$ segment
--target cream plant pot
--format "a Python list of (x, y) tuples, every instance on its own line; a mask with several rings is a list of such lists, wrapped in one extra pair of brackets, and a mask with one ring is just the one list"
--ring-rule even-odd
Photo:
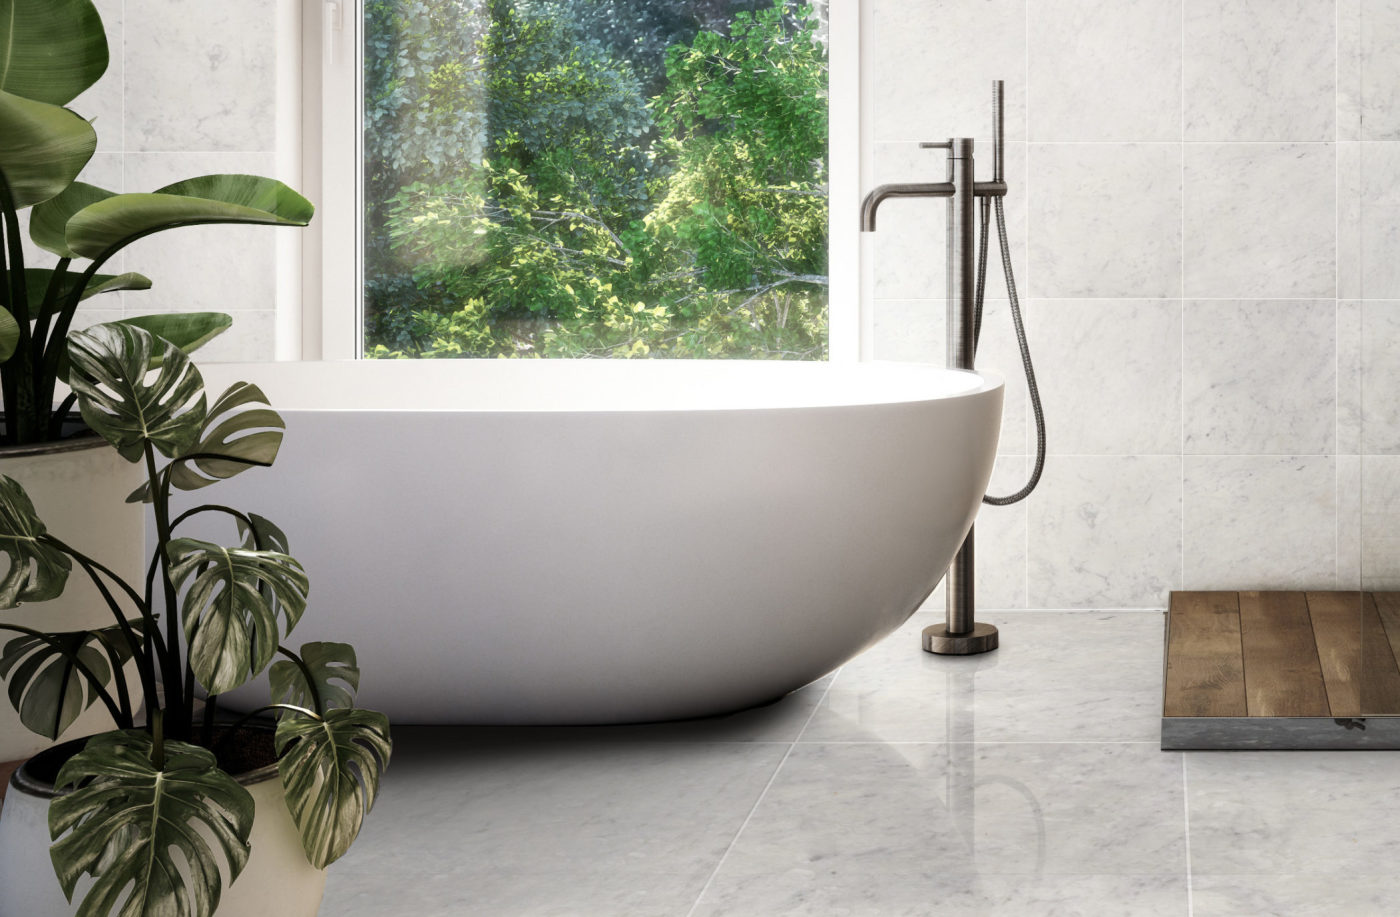
[[(251, 856), (236, 882), (223, 888), (216, 917), (316, 917), (325, 888), (327, 871), (310, 866), (302, 849), (299, 835), (286, 806), (275, 764), (236, 777), (253, 795), (256, 815), (250, 838)], [(88, 878), (78, 884), (72, 905), (66, 901), (48, 856), (51, 843), (47, 820), (51, 789), (32, 784), (21, 770), (12, 781), (0, 811), (0, 914), (30, 917), (71, 917), (92, 881)]]
[[(144, 580), (144, 503), (125, 504), (125, 498), (145, 480), (143, 466), (125, 461), (101, 437), (91, 436), (28, 447), (0, 447), (0, 471), (23, 485), (50, 532), (79, 551), (104, 564), (132, 584)], [(3, 621), (46, 631), (63, 631), (105, 626), (115, 621), (99, 593), (85, 573), (75, 564), (63, 594), (57, 599), (3, 612)], [(0, 698), (0, 762), (23, 760), (54, 743), (25, 729), (8, 698)], [(107, 709), (99, 703), (86, 710), (60, 739), (89, 735), (115, 728)], [(129, 684), (136, 685), (134, 664), (127, 669)], [(0, 645), (15, 635), (0, 631)]]

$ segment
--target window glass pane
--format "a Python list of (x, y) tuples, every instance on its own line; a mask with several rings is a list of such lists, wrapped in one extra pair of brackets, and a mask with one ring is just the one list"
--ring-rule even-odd
[(371, 357), (709, 357), (825, 359), (827, 350), (827, 55), (823, 8), (770, 0), (365, 0), (365, 351)]

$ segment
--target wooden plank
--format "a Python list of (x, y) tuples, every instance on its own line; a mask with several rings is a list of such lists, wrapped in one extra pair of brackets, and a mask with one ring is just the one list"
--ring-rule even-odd
[(1366, 593), (1363, 605), (1363, 619), (1362, 638), (1364, 674), (1361, 695), (1363, 715), (1387, 715), (1400, 714), (1400, 668), (1396, 661), (1400, 644), (1400, 597), (1393, 593)]
[(1376, 606), (1378, 614), (1385, 630), (1394, 656), (1400, 660), (1400, 592), (1375, 592), (1370, 594)]
[(1239, 592), (1239, 602), (1247, 712), (1248, 716), (1331, 716), (1306, 598), (1301, 592), (1248, 592)]
[(3, 800), (12, 774), (24, 761), (14, 761), (12, 762), (0, 762), (0, 808), (3, 808)]
[(1307, 592), (1305, 596), (1319, 658), (1331, 715), (1335, 717), (1356, 717), (1361, 716), (1363, 664), (1361, 636), (1361, 592)]
[(1164, 706), (1164, 716), (1208, 717), (1212, 716), (1241, 717), (1247, 715), (1243, 661), (1240, 637), (1238, 593), (1232, 592), (1173, 592), (1170, 597)]

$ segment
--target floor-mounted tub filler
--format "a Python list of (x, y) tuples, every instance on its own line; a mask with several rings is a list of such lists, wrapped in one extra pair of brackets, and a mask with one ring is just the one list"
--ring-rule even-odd
[[(309, 573), (314, 607), (290, 640), (337, 639), (354, 644), (365, 673), (394, 672), (393, 679), (366, 678), (359, 697), (397, 723), (601, 724), (675, 719), (728, 712), (771, 701), (825, 674), (899, 627), (934, 589), (971, 526), (993, 467), (1001, 410), (1003, 381), (994, 375), (922, 365), (676, 361), (363, 361), (206, 366), (211, 389), (242, 378), (260, 384), (289, 426), (275, 474), (251, 471), (224, 483), (226, 501), (279, 522)], [(266, 691), (254, 688), (248, 704), (261, 704)]]

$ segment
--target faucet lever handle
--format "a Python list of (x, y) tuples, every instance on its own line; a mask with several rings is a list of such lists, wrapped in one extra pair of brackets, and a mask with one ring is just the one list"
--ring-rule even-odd
[(952, 143), (950, 139), (949, 141), (935, 142), (921, 142), (919, 145), (921, 149), (952, 149)]

